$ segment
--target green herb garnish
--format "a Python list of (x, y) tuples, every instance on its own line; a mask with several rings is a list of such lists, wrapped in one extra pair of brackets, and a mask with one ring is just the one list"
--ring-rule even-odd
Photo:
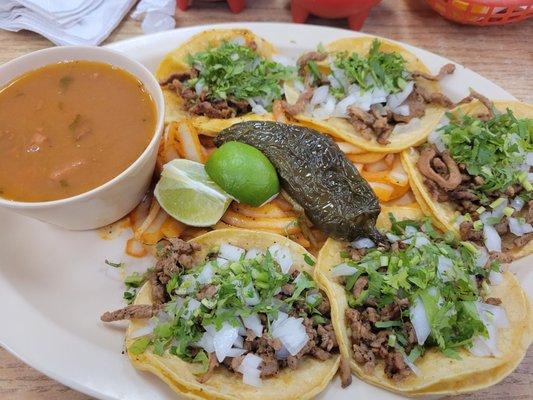
[[(526, 201), (532, 198), (531, 189), (527, 183), (527, 173), (519, 168), (525, 163), (527, 153), (533, 151), (533, 118), (517, 119), (511, 110), (507, 109), (505, 113), (497, 113), (490, 119), (486, 121), (464, 114), (454, 115), (448, 114), (451, 123), (441, 128), (444, 140), (449, 151), (456, 162), (465, 164), (468, 172), (472, 176), (479, 176), (483, 179), (483, 183), (474, 189), (482, 204), (486, 205), (490, 203), (486, 193), (504, 193), (509, 186), (516, 185), (522, 185), (526, 191), (525, 195)], [(489, 205), (493, 208), (497, 206), (499, 199)]]
[(265, 103), (268, 109), (273, 101), (282, 97), (281, 86), (282, 82), (294, 76), (296, 69), (287, 67), (273, 61), (265, 59), (249, 47), (229, 42), (225, 42), (218, 47), (208, 49), (204, 51), (189, 55), (187, 59), (188, 64), (199, 71), (198, 77), (185, 82), (190, 88), (200, 84), (206, 92), (206, 97), (211, 100), (229, 100), (245, 101), (258, 97)]
[(363, 57), (356, 53), (341, 52), (336, 54), (334, 62), (335, 67), (343, 71), (350, 84), (354, 83), (358, 85), (362, 92), (366, 92), (375, 88), (383, 89), (389, 93), (395, 93), (400, 91), (405, 87), (409, 74), (406, 68), (406, 63), (403, 57), (398, 53), (392, 53), (382, 52), (380, 49), (381, 42), (376, 38), (372, 43), (368, 55)]

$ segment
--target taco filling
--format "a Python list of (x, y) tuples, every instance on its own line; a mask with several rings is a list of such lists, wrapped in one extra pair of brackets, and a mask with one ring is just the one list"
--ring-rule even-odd
[(431, 145), (423, 147), (417, 162), (417, 168), (424, 178), (424, 183), (434, 201), (451, 204), (458, 213), (455, 222), (463, 239), (482, 244), (491, 252), (504, 252), (496, 256), (505, 261), (512, 261), (511, 252), (524, 246), (533, 239), (533, 172), (533, 118), (517, 118), (511, 109), (499, 113), (489, 101), (485, 101), (486, 113), (475, 115), (466, 115), (460, 111), (448, 115), (448, 122), (428, 137)]
[(381, 42), (376, 38), (372, 43), (368, 54), (364, 57), (354, 52), (342, 51), (329, 54), (323, 49), (302, 55), (298, 61), (298, 72), (301, 78), (296, 88), (299, 92), (299, 97), (295, 104), (284, 104), (285, 111), (291, 115), (302, 114), (321, 120), (336, 117), (346, 119), (364, 137), (369, 140), (375, 138), (379, 144), (388, 145), (390, 135), (397, 131), (396, 126), (409, 123), (413, 129), (423, 116), (428, 105), (435, 105), (449, 108), (453, 103), (443, 94), (437, 91), (431, 92), (417, 83), (418, 80), (437, 81), (454, 72), (455, 67), (452, 63), (444, 65), (436, 76), (420, 71), (409, 71), (406, 66), (406, 60), (399, 52), (384, 52), (380, 50)]
[(132, 335), (136, 338), (127, 350), (132, 354), (141, 354), (149, 349), (156, 355), (171, 354), (191, 364), (198, 381), (203, 383), (209, 380), (219, 367), (241, 375), (245, 384), (261, 386), (261, 379), (275, 376), (284, 368), (297, 369), (302, 358), (309, 355), (323, 362), (339, 351), (330, 318), (330, 305), (325, 293), (321, 291), (308, 273), (294, 268), (290, 249), (274, 243), (266, 252), (253, 248), (247, 250), (225, 243), (211, 251), (202, 263), (194, 263), (194, 253), (200, 250), (199, 245), (171, 238), (159, 245), (156, 267), (145, 277), (151, 284), (153, 305), (131, 305), (121, 310), (104, 314), (101, 320), (110, 321), (126, 318), (151, 318), (148, 325)]
[(203, 51), (187, 55), (186, 62), (190, 68), (188, 71), (172, 74), (160, 82), (162, 86), (174, 91), (185, 100), (184, 106), (190, 113), (215, 118), (227, 119), (251, 112), (258, 114), (264, 114), (271, 110), (273, 101), (282, 98), (283, 94), (281, 83), (292, 76), (294, 72), (292, 68), (262, 57), (256, 50), (256, 43), (242, 44), (237, 40), (223, 42), (219, 47), (211, 47)]
[(499, 356), (497, 345), (498, 328), (508, 325), (505, 310), (500, 306), (501, 300), (489, 295), (489, 284), (497, 284), (502, 280), (499, 261), (489, 260), (487, 252), (467, 242), (459, 242), (436, 231), (428, 219), (422, 222), (409, 220), (398, 222), (391, 217), (392, 227), (386, 234), (387, 242), (377, 247), (368, 239), (361, 239), (352, 243), (341, 255), (343, 261), (331, 269), (331, 275), (344, 286), (348, 304), (344, 316), (349, 332), (354, 360), (366, 373), (371, 373), (378, 363), (382, 364), (386, 376), (393, 381), (401, 380), (412, 374), (418, 374), (417, 359), (430, 349), (435, 349), (447, 357), (458, 358), (460, 349), (465, 348), (477, 356)]

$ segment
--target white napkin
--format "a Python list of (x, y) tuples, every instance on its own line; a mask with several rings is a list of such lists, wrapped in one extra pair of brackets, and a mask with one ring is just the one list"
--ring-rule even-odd
[(18, 31), (22, 29), (32, 30), (46, 37), (57, 45), (96, 45), (102, 42), (114, 29), (137, 0), (5, 0), (0, 3), (0, 28), (13, 31)]
[(135, 9), (131, 14), (131, 17), (136, 20), (142, 20), (141, 28), (144, 33), (153, 33), (175, 28), (176, 22), (174, 18), (176, 7), (176, 0), (140, 0)]

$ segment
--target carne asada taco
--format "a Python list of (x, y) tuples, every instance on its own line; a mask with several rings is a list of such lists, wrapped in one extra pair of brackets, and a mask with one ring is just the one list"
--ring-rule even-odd
[(371, 152), (398, 152), (410, 146), (420, 144), (438, 123), (446, 108), (451, 107), (453, 103), (441, 93), (438, 81), (455, 70), (454, 64), (444, 65), (436, 76), (431, 75), (425, 65), (414, 55), (401, 46), (385, 40), (368, 37), (340, 39), (317, 51), (303, 54), (298, 61), (299, 74), (303, 80), (286, 90), (287, 101), (284, 105), (285, 111), (301, 121)]
[(323, 390), (337, 371), (339, 364), (338, 346), (330, 318), (330, 304), (326, 295), (312, 278), (313, 257), (301, 246), (284, 237), (269, 233), (236, 229), (225, 229), (211, 232), (186, 242), (176, 238), (160, 243), (157, 264), (131, 306), (102, 316), (104, 322), (126, 318), (132, 319), (127, 331), (126, 340), (127, 353), (135, 367), (152, 372), (163, 380), (177, 392), (189, 398), (230, 399), (305, 399), (313, 397)]
[[(360, 378), (374, 385), (410, 396), (426, 394), (446, 394), (473, 391), (496, 383), (513, 370), (523, 358), (532, 339), (532, 321), (531, 306), (514, 275), (508, 272), (500, 272), (499, 261), (491, 260), (485, 250), (468, 242), (460, 242), (451, 235), (442, 235), (434, 229), (429, 219), (420, 221), (408, 220), (398, 221), (391, 216), (391, 227), (384, 230), (386, 241), (378, 245), (365, 238), (349, 243), (329, 239), (319, 253), (316, 276), (324, 285), (332, 302), (332, 316), (342, 356), (351, 360), (351, 369)], [(401, 212), (394, 212), (396, 217), (402, 217)]]
[(501, 260), (507, 262), (531, 253), (533, 249), (533, 173), (533, 106), (525, 103), (500, 101), (493, 104), (477, 94), (481, 100), (464, 104), (451, 111), (441, 127), (435, 130), (428, 138), (429, 144), (416, 149), (406, 150), (402, 156), (415, 196), (442, 229), (454, 232), (463, 239), (486, 245), (488, 251), (497, 253)]
[(207, 134), (215, 134), (222, 129), (237, 122), (254, 119), (267, 120), (272, 119), (271, 109), (273, 101), (283, 97), (283, 82), (294, 75), (294, 68), (286, 66), (272, 60), (276, 51), (273, 45), (245, 29), (214, 29), (197, 34), (168, 54), (161, 62), (156, 73), (164, 92), (166, 108), (165, 118), (167, 122), (178, 120), (184, 117), (193, 117), (193, 124)]

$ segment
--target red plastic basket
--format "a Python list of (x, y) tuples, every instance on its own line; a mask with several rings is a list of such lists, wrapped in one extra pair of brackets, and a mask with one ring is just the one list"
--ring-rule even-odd
[(479, 26), (498, 25), (521, 21), (533, 16), (533, 0), (426, 0), (427, 3), (437, 12), (445, 18), (459, 23)]

